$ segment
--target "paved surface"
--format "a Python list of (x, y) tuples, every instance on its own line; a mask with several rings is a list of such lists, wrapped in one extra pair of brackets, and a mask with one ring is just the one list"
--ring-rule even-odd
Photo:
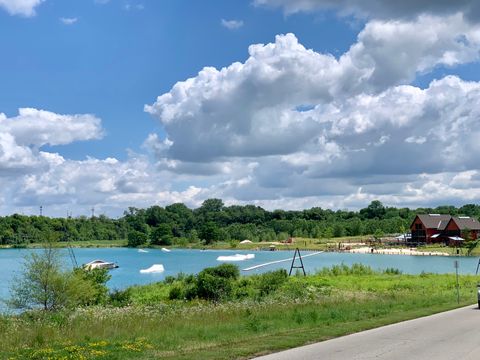
[(366, 360), (370, 359), (413, 360), (421, 359), (448, 360), (480, 360), (480, 312), (474, 304), (466, 307), (426, 317), (390, 325), (322, 342), (293, 349), (257, 358), (263, 360)]

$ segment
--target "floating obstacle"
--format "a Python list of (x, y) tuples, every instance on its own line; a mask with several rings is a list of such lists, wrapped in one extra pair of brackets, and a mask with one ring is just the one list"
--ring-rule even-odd
[(217, 257), (217, 261), (239, 261), (250, 260), (255, 258), (255, 255), (253, 254), (234, 254), (236, 255), (222, 256)]
[(164, 266), (161, 264), (155, 264), (150, 267), (149, 268), (140, 270), (140, 273), (160, 273), (165, 271)]

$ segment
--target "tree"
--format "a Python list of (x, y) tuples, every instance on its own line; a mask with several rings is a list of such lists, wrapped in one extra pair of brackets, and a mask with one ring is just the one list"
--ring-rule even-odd
[(66, 302), (66, 278), (61, 274), (60, 263), (58, 253), (50, 244), (40, 253), (32, 252), (25, 260), (22, 273), (14, 279), (11, 288), (11, 298), (9, 301), (9, 305), (14, 308), (23, 309), (32, 309), (40, 306), (44, 310), (53, 310), (64, 306)]
[(156, 228), (155, 228), (151, 234), (151, 242), (152, 244), (161, 245), (171, 245), (172, 243), (172, 225), (170, 224), (161, 224)]
[(385, 235), (383, 231), (379, 228), (377, 228), (374, 233), (373, 236), (376, 242), (381, 242), (381, 240)]
[(333, 237), (342, 237), (344, 234), (344, 229), (341, 224), (337, 223), (335, 225), (334, 223), (333, 233)]
[(146, 243), (147, 241), (147, 235), (144, 233), (139, 231), (133, 230), (128, 233), (128, 246), (131, 247), (135, 247), (140, 246)]
[[(76, 282), (77, 285), (86, 282), (89, 286), (82, 285), (82, 287), (74, 286), (69, 286), (75, 289), (77, 294), (76, 297), (81, 305), (91, 305), (102, 304), (107, 301), (109, 291), (106, 283), (110, 280), (111, 276), (108, 271), (108, 269), (96, 268), (88, 270), (81, 268), (77, 268), (73, 270), (73, 276), (80, 280)], [(84, 290), (87, 286), (87, 291)]]
[(224, 208), (224, 204), (222, 200), (221, 199), (211, 198), (213, 199), (208, 199), (203, 202), (201, 207), (198, 209), (202, 212), (208, 213), (213, 212), (219, 212)]
[(214, 222), (210, 221), (210, 222), (205, 223), (203, 227), (202, 227), (199, 235), (202, 240), (205, 240), (206, 243), (209, 244), (220, 239), (220, 232), (218, 227)]
[(472, 251), (478, 246), (479, 240), (480, 239), (473, 239), (471, 232), (471, 230), (467, 229), (463, 229), (461, 232), (462, 236), (464, 240), (463, 245), (467, 250), (467, 255), (471, 255)]
[(22, 273), (15, 278), (11, 286), (11, 297), (8, 303), (11, 307), (18, 309), (35, 309), (40, 308), (46, 311), (50, 311), (65, 308), (72, 308), (76, 306), (97, 304), (106, 300), (108, 291), (106, 283), (110, 277), (105, 270), (99, 270), (88, 272), (82, 269), (76, 269), (72, 271), (64, 271), (61, 266), (62, 262), (57, 249), (53, 247), (53, 241), (48, 241), (41, 252), (32, 252), (25, 260)]
[(380, 201), (376, 200), (374, 200), (365, 208), (360, 210), (360, 214), (364, 217), (368, 219), (381, 219), (385, 216), (386, 210), (384, 206)]

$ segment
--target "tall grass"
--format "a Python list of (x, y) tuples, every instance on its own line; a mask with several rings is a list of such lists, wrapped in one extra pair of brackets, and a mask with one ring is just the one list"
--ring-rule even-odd
[[(176, 281), (131, 289), (131, 305), (126, 307), (91, 307), (70, 312), (46, 313), (32, 313), (0, 318), (0, 358), (29, 359), (39, 359), (47, 353), (49, 358), (58, 359), (96, 358), (101, 359), (235, 359), (292, 347), (406, 319), (417, 317), (456, 307), (455, 279), (454, 275), (404, 275), (375, 272), (368, 268), (356, 266), (348, 267), (341, 266), (323, 270), (314, 276), (288, 278), (274, 289), (260, 297), (245, 296), (240, 299), (220, 302), (168, 300), (168, 290)], [(475, 278), (471, 276), (460, 276), (461, 306), (475, 302)]]

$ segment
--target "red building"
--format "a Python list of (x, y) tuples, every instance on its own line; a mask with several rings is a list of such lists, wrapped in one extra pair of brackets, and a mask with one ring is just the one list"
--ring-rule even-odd
[(480, 222), (476, 219), (468, 217), (453, 217), (449, 215), (433, 214), (424, 214), (416, 216), (410, 227), (412, 235), (412, 242), (420, 243), (444, 242), (449, 244), (462, 242), (467, 235), (472, 239), (478, 239), (480, 232)]

